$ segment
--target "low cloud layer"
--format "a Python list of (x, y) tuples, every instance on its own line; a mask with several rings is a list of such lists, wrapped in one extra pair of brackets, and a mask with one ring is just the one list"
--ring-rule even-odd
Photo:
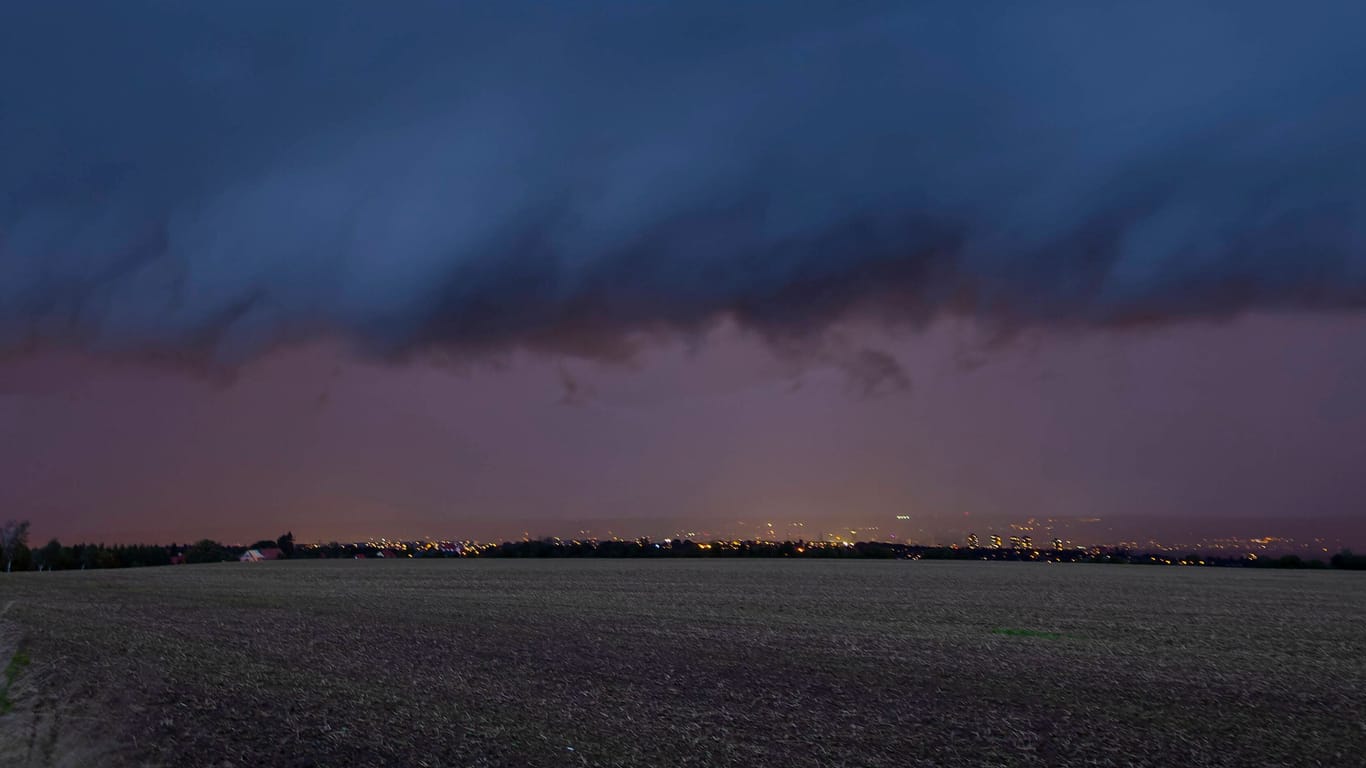
[[(383, 356), (436, 348), (461, 353), (527, 348), (598, 358), (623, 357), (642, 333), (694, 333), (725, 317), (775, 339), (800, 339), (853, 312), (913, 325), (953, 312), (1004, 328), (1169, 322), (1255, 310), (1344, 309), (1366, 302), (1366, 5), (1330, 0), (1303, 7), (1268, 1), (803, 4), (694, 2), (474, 3), (67, 3), (57, 0), (0, 7), (0, 353), (64, 343), (99, 352), (238, 361), (285, 342), (333, 336)], [(878, 387), (907, 385), (893, 363), (869, 349), (848, 353)]]

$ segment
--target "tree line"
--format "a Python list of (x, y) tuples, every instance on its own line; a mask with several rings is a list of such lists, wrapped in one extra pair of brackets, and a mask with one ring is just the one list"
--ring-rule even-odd
[(1181, 558), (1116, 549), (1080, 550), (1025, 550), (922, 546), (883, 542), (862, 542), (843, 544), (797, 541), (731, 541), (695, 542), (688, 540), (583, 540), (567, 541), (551, 538), (504, 542), (498, 545), (466, 546), (457, 551), (434, 549), (395, 549), (369, 544), (295, 545), (292, 531), (245, 547), (204, 539), (189, 544), (145, 545), (63, 544), (55, 538), (38, 548), (28, 547), (29, 521), (10, 520), (0, 526), (0, 557), (5, 571), (120, 568), (236, 561), (249, 549), (279, 549), (282, 557), (296, 559), (378, 557), (607, 558), (811, 558), (1005, 560), (1025, 561), (1043, 559), (1067, 562), (1198, 565), (1298, 569), (1327, 568), (1366, 571), (1366, 556), (1343, 550), (1326, 562), (1290, 554), (1278, 558), (1212, 557), (1193, 553)]
[(189, 544), (152, 545), (111, 545), (87, 543), (64, 545), (55, 537), (41, 547), (29, 548), (28, 543), (29, 521), (12, 520), (0, 525), (0, 557), (5, 571), (41, 570), (72, 570), (158, 566), (182, 563), (212, 563), (238, 560), (247, 549), (279, 548), (286, 558), (296, 553), (292, 533), (286, 533), (273, 540), (262, 540), (247, 547), (224, 544), (207, 538)]

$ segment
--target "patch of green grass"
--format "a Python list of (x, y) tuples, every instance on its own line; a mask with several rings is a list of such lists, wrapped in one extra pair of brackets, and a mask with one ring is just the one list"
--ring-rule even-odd
[(4, 686), (0, 690), (0, 714), (7, 714), (13, 709), (13, 702), (9, 696), (9, 691), (21, 671), (32, 662), (29, 656), (24, 650), (18, 650), (12, 656), (4, 671)]
[(29, 656), (24, 650), (18, 650), (13, 655), (5, 670), (6, 686), (12, 685), (19, 673), (32, 662)]
[(1051, 639), (1058, 639), (1062, 637), (1061, 633), (1015, 628), (998, 628), (991, 631), (994, 634), (1021, 637), (1033, 637)]

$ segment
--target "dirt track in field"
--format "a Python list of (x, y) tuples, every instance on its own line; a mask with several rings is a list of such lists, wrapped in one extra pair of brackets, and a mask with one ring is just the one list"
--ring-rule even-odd
[(3, 579), (5, 658), (20, 649), (31, 661), (12, 685), (13, 710), (0, 717), (0, 761), (7, 765), (235, 765), (619, 766), (1044, 765), (1147, 766), (1366, 765), (1366, 580), (1360, 574), (1080, 565), (842, 561), (507, 561), (296, 562), (11, 575)]

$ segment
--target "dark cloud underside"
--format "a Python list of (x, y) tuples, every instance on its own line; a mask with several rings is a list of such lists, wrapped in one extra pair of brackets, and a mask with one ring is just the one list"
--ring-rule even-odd
[[(624, 354), (637, 332), (690, 331), (727, 316), (772, 337), (800, 336), (854, 310), (915, 324), (952, 311), (1003, 325), (1144, 323), (1256, 310), (1354, 308), (1366, 303), (1366, 129), (1366, 5), (1328, 0), (1303, 6), (1259, 0), (1126, 3), (725, 3), (707, 2), (463, 3), (9, 3), (0, 8), (0, 352), (59, 342), (101, 351), (243, 359), (282, 341), (337, 334), (382, 354), (429, 348), (488, 351), (523, 345), (598, 357)], [(874, 349), (845, 354), (874, 381), (905, 385)]]

